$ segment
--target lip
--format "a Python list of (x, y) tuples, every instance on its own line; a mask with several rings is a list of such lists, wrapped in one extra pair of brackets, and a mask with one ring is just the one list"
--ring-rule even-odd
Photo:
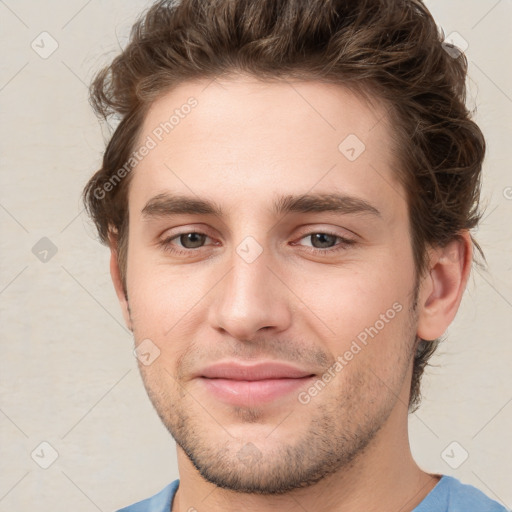
[(312, 372), (306, 371), (286, 363), (272, 361), (253, 363), (244, 363), (230, 361), (223, 362), (208, 366), (199, 372), (199, 376), (212, 379), (225, 379), (249, 381), (253, 381), (269, 379), (277, 379), (288, 378), (292, 379), (301, 378), (312, 375)]
[(254, 364), (242, 364), (238, 362), (225, 362), (212, 365), (201, 370), (197, 376), (209, 393), (219, 400), (232, 405), (243, 406), (254, 406), (270, 402), (290, 394), (309, 383), (315, 375), (309, 371), (298, 368), (286, 363), (268, 361)]

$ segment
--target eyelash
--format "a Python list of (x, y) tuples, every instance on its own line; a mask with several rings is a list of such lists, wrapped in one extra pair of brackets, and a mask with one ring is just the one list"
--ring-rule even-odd
[[(313, 247), (308, 248), (307, 251), (315, 255), (330, 255), (339, 251), (345, 250), (348, 247), (355, 244), (355, 240), (342, 237), (334, 233), (327, 231), (315, 231), (303, 235), (299, 240), (309, 237), (315, 234), (322, 234), (334, 237), (340, 242), (332, 248), (321, 249)], [(174, 245), (170, 242), (183, 235), (192, 234), (203, 235), (210, 239), (210, 237), (204, 233), (196, 231), (185, 232), (179, 233), (160, 241), (158, 245), (162, 247), (164, 251), (172, 253), (179, 256), (181, 255), (188, 256), (192, 253), (204, 248), (200, 247), (195, 249), (176, 249)]]

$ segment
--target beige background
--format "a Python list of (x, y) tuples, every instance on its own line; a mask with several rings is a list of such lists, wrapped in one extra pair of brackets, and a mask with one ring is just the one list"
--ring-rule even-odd
[[(134, 16), (149, 3), (138, 0), (99, 0), (45, 1), (0, 0), (2, 59), (0, 73), (1, 131), (0, 223), (1, 227), (0, 308), (2, 335), (0, 366), (0, 428), (2, 452), (0, 459), (0, 512), (72, 510), (76, 512), (109, 511), (155, 493), (177, 476), (174, 443), (149, 404), (135, 362), (130, 334), (124, 327), (108, 272), (108, 250), (100, 245), (78, 199), (84, 183), (99, 164), (104, 146), (102, 131), (88, 104), (86, 86), (97, 69), (111, 58), (125, 41)], [(512, 371), (512, 187), (510, 146), (512, 109), (511, 39), (512, 3), (508, 0), (432, 0), (427, 3), (447, 35), (456, 30), (468, 43), (472, 103), (478, 107), (477, 119), (486, 134), (489, 146), (483, 194), (488, 212), (477, 236), (488, 254), (489, 273), (474, 273), (460, 313), (424, 382), (425, 400), (419, 411), (410, 417), (412, 451), (424, 469), (450, 474), (477, 487), (512, 508)], [(31, 249), (46, 236), (58, 251), (46, 253), (46, 263), (37, 258)], [(45, 59), (38, 53), (51, 50), (52, 37), (59, 47)], [(46, 470), (39, 466), (51, 463), (52, 448), (59, 456)], [(461, 462), (464, 449), (470, 456), (456, 469), (449, 467)], [(47, 240), (37, 250), (48, 250)]]

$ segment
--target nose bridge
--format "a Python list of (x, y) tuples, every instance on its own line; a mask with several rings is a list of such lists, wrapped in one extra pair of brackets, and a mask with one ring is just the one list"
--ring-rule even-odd
[(273, 259), (269, 248), (259, 243), (253, 236), (247, 236), (236, 246), (232, 248), (228, 257), (230, 270), (224, 278), (215, 295), (215, 299), (210, 310), (210, 319), (212, 326), (222, 329), (238, 339), (250, 339), (262, 328), (275, 328), (279, 330), (285, 329), (290, 320), (290, 311), (286, 302), (287, 298), (282, 285), (274, 275), (271, 269)]

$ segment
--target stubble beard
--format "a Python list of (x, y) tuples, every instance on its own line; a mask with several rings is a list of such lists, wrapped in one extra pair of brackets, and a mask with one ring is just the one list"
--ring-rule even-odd
[[(366, 371), (345, 380), (341, 390), (343, 396), (331, 396), (324, 402), (320, 402), (322, 393), (329, 393), (328, 387), (308, 405), (296, 404), (292, 410), (275, 415), (274, 425), (264, 420), (267, 416), (264, 410), (253, 408), (238, 408), (232, 412), (238, 424), (254, 425), (260, 423), (263, 434), (255, 438), (229, 435), (229, 425), (225, 428), (217, 422), (183, 390), (177, 390), (170, 394), (156, 390), (143, 377), (148, 394), (162, 422), (202, 477), (209, 482), (219, 487), (241, 493), (276, 495), (311, 486), (337, 472), (349, 469), (371, 444), (393, 410), (397, 397), (376, 375)], [(302, 431), (293, 443), (287, 441), (286, 429), (297, 425)], [(314, 407), (313, 412), (308, 414), (308, 406)], [(375, 395), (381, 395), (375, 403)], [(399, 380), (405, 376), (405, 369)], [(373, 388), (373, 394), (367, 391)]]
[[(401, 354), (389, 363), (394, 366), (393, 382), (384, 382), (372, 370), (361, 365), (358, 372), (347, 373), (336, 395), (328, 386), (307, 405), (294, 405), (291, 412), (284, 411), (274, 420), (275, 426), (269, 425), (265, 410), (257, 408), (233, 408), (233, 414), (239, 423), (250, 425), (262, 423), (262, 432), (272, 431), (268, 438), (262, 435), (255, 439), (233, 436), (208, 413), (207, 404), (199, 406), (180, 382), (165, 370), (156, 378), (148, 378), (147, 369), (139, 364), (145, 387), (160, 419), (196, 469), (205, 480), (219, 487), (240, 493), (267, 495), (276, 495), (311, 486), (335, 473), (347, 470), (364, 454), (388, 419), (398, 399), (397, 393), (409, 371), (416, 340), (415, 332), (417, 287), (404, 326)], [(287, 441), (286, 428), (299, 425), (301, 432), (293, 443)], [(310, 404), (314, 411), (307, 416)], [(275, 441), (281, 435), (280, 443)]]

